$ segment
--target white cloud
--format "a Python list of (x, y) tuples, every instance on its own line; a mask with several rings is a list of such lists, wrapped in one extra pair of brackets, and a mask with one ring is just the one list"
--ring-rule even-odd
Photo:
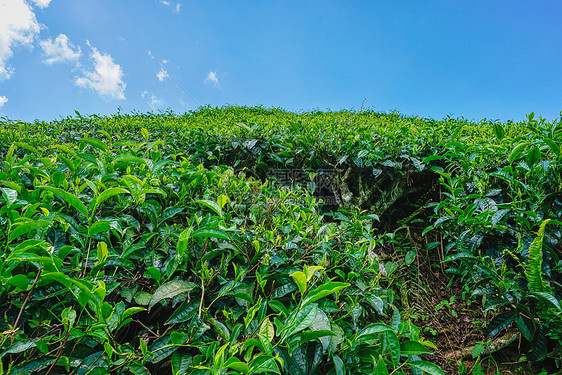
[(59, 34), (54, 41), (51, 39), (41, 41), (40, 45), (43, 50), (45, 54), (46, 59), (43, 61), (47, 64), (52, 64), (56, 62), (73, 61), (77, 61), (81, 55), (81, 49), (78, 47), (74, 47), (70, 42), (68, 37), (64, 34)]
[(53, 0), (34, 0), (32, 1), (36, 4), (35, 5), (41, 8), (43, 8), (48, 7), (50, 3)]
[(13, 68), (7, 65), (8, 60), (13, 56), (13, 48), (18, 45), (32, 47), (35, 38), (41, 29), (32, 10), (24, 0), (0, 0), (0, 81), (9, 79), (13, 73)]
[(207, 74), (207, 75), (204, 82), (213, 86), (214, 87), (220, 86), (220, 85), (216, 71), (212, 71)]
[(5, 105), (5, 103), (9, 100), (4, 96), (0, 96), (0, 108)]
[(121, 100), (125, 99), (124, 91), (127, 85), (122, 81), (123, 73), (121, 66), (115, 63), (109, 54), (102, 54), (88, 42), (88, 44), (92, 50), (91, 57), (94, 61), (94, 71), (84, 71), (83, 76), (76, 79), (75, 84), (79, 86), (92, 89), (102, 96), (114, 99)]
[(165, 105), (165, 101), (156, 97), (155, 95), (151, 94), (147, 91), (145, 89), (145, 91), (141, 93), (141, 97), (144, 99), (148, 97), (148, 101), (147, 103), (150, 107), (152, 111), (154, 111), (159, 108), (161, 108)]
[(157, 73), (157, 77), (160, 82), (162, 82), (167, 78), (169, 77), (169, 73), (163, 68), (161, 68), (161, 70)]
[[(159, 0), (160, 4), (170, 7), (172, 7), (172, 3), (170, 1), (166, 0)], [(177, 2), (174, 7), (173, 11), (176, 13), (179, 13), (181, 8), (181, 3), (179, 2)]]

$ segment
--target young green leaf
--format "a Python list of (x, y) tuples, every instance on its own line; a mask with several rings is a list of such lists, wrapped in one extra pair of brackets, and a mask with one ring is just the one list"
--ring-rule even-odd
[(96, 198), (94, 207), (93, 211), (104, 201), (108, 199), (113, 196), (120, 194), (129, 194), (131, 193), (127, 190), (123, 188), (117, 187), (113, 187), (105, 190)]
[(301, 293), (303, 296), (307, 288), (307, 282), (306, 275), (301, 271), (297, 271), (290, 274), (290, 278), (291, 276), (295, 282)]
[(541, 157), (541, 153), (540, 149), (536, 146), (535, 146), (527, 153), (526, 158), (526, 162), (528, 166), (532, 168), (540, 159)]
[(88, 217), (88, 210), (82, 201), (73, 194), (59, 188), (48, 186), (40, 186), (40, 188), (50, 191), (60, 197), (69, 204), (81, 213), (86, 217)]
[(216, 202), (209, 200), (197, 200), (196, 203), (208, 208), (215, 213), (220, 217), (224, 217), (223, 216), (222, 210)]
[(418, 355), (425, 354), (431, 354), (432, 352), (425, 347), (425, 346), (420, 343), (416, 341), (407, 341), (400, 343), (400, 345), (401, 355), (406, 356)]
[(108, 231), (111, 227), (109, 222), (104, 220), (99, 220), (101, 221), (97, 221), (88, 227), (88, 236), (91, 237), (96, 234), (99, 233)]
[(29, 283), (27, 276), (20, 274), (9, 277), (6, 282), (8, 286), (9, 285), (13, 286), (25, 291), (28, 287)]
[(529, 142), (521, 142), (513, 149), (508, 158), (508, 160), (509, 164), (513, 164), (513, 163), (519, 156), (522, 152), (529, 144)]
[(83, 138), (78, 142), (83, 143), (81, 142), (86, 143), (102, 151), (107, 151), (109, 148), (104, 143), (99, 140), (95, 138), (85, 137), (87, 138)]
[(102, 241), (97, 244), (97, 252), (98, 262), (102, 263), (103, 262), (107, 259), (108, 253), (108, 248), (106, 243)]
[(501, 125), (497, 123), (496, 123), (494, 124), (493, 125), (493, 130), (496, 137), (499, 141), (503, 140), (503, 139), (505, 136), (505, 131)]
[(11, 242), (21, 236), (36, 229), (49, 226), (51, 223), (45, 220), (40, 220), (36, 221), (32, 221), (24, 222), (16, 227), (10, 234), (8, 242)]
[(147, 129), (143, 127), (141, 129), (141, 134), (143, 138), (147, 141), (148, 141), (149, 137), (149, 133)]
[[(340, 282), (330, 282), (321, 285), (307, 294), (305, 299), (302, 301), (303, 306), (309, 303), (311, 303), (337, 292), (349, 286), (351, 284)], [(296, 278), (292, 276), (295, 274), (291, 274), (291, 277)], [(301, 288), (297, 281), (299, 288)], [(305, 283), (305, 290), (306, 288), (306, 281)], [(301, 293), (303, 292), (301, 289)]]

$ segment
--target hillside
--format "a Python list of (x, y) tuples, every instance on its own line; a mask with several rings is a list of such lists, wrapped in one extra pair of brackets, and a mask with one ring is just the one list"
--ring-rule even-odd
[(0, 124), (0, 270), (1, 354), (4, 373), (141, 374), (258, 374), (409, 374), (554, 373), (562, 364), (562, 232), (562, 119), (550, 122), (530, 114), (524, 123), (452, 119), (436, 120), (367, 111), (312, 112), (296, 113), (259, 107), (203, 107), (187, 114), (162, 113), (77, 116), (50, 122), (26, 123), (4, 119)]

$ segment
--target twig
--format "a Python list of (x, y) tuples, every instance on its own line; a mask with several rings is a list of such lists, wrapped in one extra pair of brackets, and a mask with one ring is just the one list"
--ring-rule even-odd
[(159, 335), (153, 331), (139, 320), (138, 319), (134, 321), (136, 322), (142, 326), (145, 329), (152, 334), (157, 338), (160, 338), (160, 335)]
[(24, 310), (27, 303), (37, 283), (41, 273), (42, 273), (43, 268), (41, 266), (38, 271), (34, 281), (21, 307), (15, 322), (14, 324), (14, 328), (17, 328), (17, 326)]
[(202, 309), (203, 304), (204, 300), (205, 291), (204, 282), (202, 278), (201, 281), (201, 285), (202, 293), (199, 306), (198, 315), (199, 319), (201, 319)]
[(84, 268), (82, 276), (82, 278), (84, 278), (86, 274), (86, 271), (88, 263), (91, 246), (91, 241), (92, 243), (91, 237), (88, 244), (88, 245), (86, 257)]
[(50, 374), (50, 373), (60, 358), (66, 346), (72, 328), (70, 322), (68, 322), (67, 332), (66, 333), (62, 344), (60, 347), (56, 357), (54, 361), (51, 365), (48, 370), (45, 374), (46, 375)]

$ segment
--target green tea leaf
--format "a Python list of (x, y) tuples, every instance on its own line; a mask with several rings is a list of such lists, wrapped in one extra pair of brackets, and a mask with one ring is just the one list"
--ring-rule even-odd
[(60, 197), (69, 204), (81, 213), (86, 217), (88, 217), (88, 210), (81, 200), (71, 193), (68, 192), (59, 188), (48, 186), (40, 186), (40, 188), (50, 191)]
[(558, 311), (562, 311), (560, 304), (556, 297), (549, 293), (545, 292), (532, 292), (534, 293), (530, 293), (530, 296), (538, 297), (538, 299), (540, 299), (548, 303)]
[(301, 271), (297, 271), (290, 274), (290, 278), (291, 276), (295, 282), (301, 293), (303, 296), (307, 288), (307, 279), (305, 274)]
[(492, 217), (491, 222), (492, 228), (505, 217), (505, 215), (511, 211), (510, 209), (501, 209), (497, 211), (496, 211)]
[(7, 279), (6, 283), (9, 285), (13, 286), (22, 290), (27, 290), (29, 283), (27, 276), (20, 274), (18, 274)]
[(516, 311), (506, 311), (496, 317), (490, 322), (486, 328), (486, 337), (491, 337), (496, 335), (513, 323), (516, 317)]
[(395, 306), (393, 313), (391, 324), (392, 329), (396, 332), (400, 331), (399, 330), (400, 325), (401, 321), (401, 318), (399, 310)]
[(14, 142), (14, 144), (21, 148), (23, 148), (37, 155), (40, 155), (40, 152), (35, 148), (28, 144), (21, 142)]
[(147, 141), (148, 141), (149, 137), (149, 133), (147, 129), (143, 127), (141, 129), (141, 134), (143, 138)]
[(84, 142), (102, 151), (106, 151), (109, 149), (104, 143), (99, 140), (95, 138), (86, 137), (79, 140), (80, 143)]
[(303, 330), (313, 323), (316, 318), (318, 310), (318, 306), (315, 304), (310, 304), (305, 306), (301, 309), (294, 315), (294, 319), (290, 319), (291, 325), (287, 329), (287, 337), (295, 334)]
[(554, 153), (556, 156), (560, 155), (560, 146), (554, 141), (550, 139), (546, 138), (543, 139), (543, 140), (550, 148)]
[(420, 343), (416, 341), (406, 341), (401, 343), (400, 342), (401, 355), (406, 356), (426, 354), (431, 354), (432, 352), (425, 347), (425, 346)]
[(149, 304), (149, 309), (153, 307), (157, 303), (163, 299), (167, 298), (171, 298), (181, 293), (188, 292), (199, 286), (193, 283), (181, 280), (174, 280), (166, 283), (160, 286), (154, 293), (150, 299)]
[(192, 356), (189, 354), (176, 351), (172, 356), (171, 365), (172, 363), (172, 372), (175, 374), (183, 374), (187, 373), (187, 370), (192, 362)]
[(528, 166), (532, 168), (540, 159), (541, 157), (541, 153), (540, 149), (536, 146), (535, 146), (527, 153), (526, 158), (526, 162)]
[(378, 337), (382, 333), (389, 332), (387, 331), (392, 331), (392, 328), (384, 324), (380, 323), (375, 323), (366, 327), (359, 333), (354, 341), (355, 344), (361, 344), (371, 340)]
[(123, 188), (116, 187), (112, 187), (107, 189), (100, 194), (96, 199), (94, 209), (99, 206), (99, 204), (113, 196), (120, 194), (129, 194), (131, 193), (127, 190)]
[(226, 204), (230, 202), (230, 200), (226, 195), (222, 194), (217, 198), (217, 203), (220, 208), (222, 209)]
[(109, 231), (111, 227), (109, 222), (104, 220), (99, 220), (101, 221), (97, 221), (88, 227), (88, 236), (91, 237), (97, 233)]
[(376, 364), (375, 370), (374, 371), (374, 375), (388, 375), (389, 373), (385, 362), (383, 358), (381, 357), (379, 357), (379, 359)]
[(234, 357), (230, 357), (223, 365), (223, 366), (234, 370), (240, 372), (244, 374), (248, 374), (250, 372), (250, 368), (247, 363), (240, 361), (238, 358)]
[(10, 234), (9, 239), (9, 243), (21, 236), (36, 229), (46, 227), (52, 224), (48, 221), (44, 220), (40, 220), (34, 221), (25, 222), (17, 226)]
[(521, 142), (513, 149), (508, 158), (508, 160), (509, 164), (513, 164), (514, 161), (519, 157), (523, 150), (524, 149), (529, 145), (529, 142)]
[(516, 320), (516, 324), (520, 331), (523, 336), (524, 337), (529, 341), (531, 341), (535, 333), (535, 328), (533, 320), (530, 319), (520, 314), (517, 318)]
[(496, 137), (500, 141), (504, 139), (505, 135), (505, 131), (501, 125), (496, 123), (494, 124), (493, 125), (493, 130)]
[(396, 367), (399, 363), (401, 354), (399, 341), (394, 331), (388, 331), (384, 333), (386, 342), (390, 350), (391, 358)]
[(107, 258), (108, 254), (108, 250), (107, 245), (105, 242), (102, 241), (97, 244), (97, 254), (98, 262), (104, 262)]
[[(309, 303), (311, 303), (337, 292), (349, 286), (351, 284), (340, 282), (329, 282), (324, 284), (309, 292), (306, 297), (302, 302), (303, 306)], [(292, 276), (296, 273), (290, 275), (295, 279), (296, 278)], [(305, 290), (306, 288), (306, 280), (305, 282)], [(297, 281), (299, 288), (301, 288)], [(303, 291), (301, 289), (301, 294)]]
[(222, 209), (219, 206), (216, 202), (209, 200), (197, 200), (196, 203), (208, 208), (218, 215), (219, 217), (223, 217)]
[(7, 203), (8, 208), (17, 200), (18, 194), (16, 190), (8, 188), (0, 188), (1, 191), (2, 189), (2, 194)]
[(208, 238), (229, 239), (229, 237), (227, 233), (219, 229), (213, 228), (201, 228), (191, 233), (191, 237), (198, 238), (202, 237), (203, 238)]
[(11, 345), (9, 345), (7, 349), (3, 352), (1, 356), (3, 357), (8, 354), (14, 354), (21, 353), (29, 349), (36, 347), (36, 345), (33, 341), (29, 340), (24, 340), (26, 341), (18, 341)]
[(532, 341), (531, 342), (531, 349), (528, 355), (528, 359), (534, 362), (538, 362), (542, 360), (546, 357), (547, 353), (547, 342), (546, 333), (548, 332), (548, 328), (542, 325), (541, 324), (536, 331)]
[(425, 361), (412, 361), (408, 363), (411, 367), (433, 375), (445, 375), (445, 373), (436, 365), (432, 363)]
[(260, 356), (255, 358), (250, 364), (250, 374), (254, 374), (265, 373), (270, 374), (274, 373), (280, 375), (281, 373), (278, 366), (275, 358), (269, 355)]

